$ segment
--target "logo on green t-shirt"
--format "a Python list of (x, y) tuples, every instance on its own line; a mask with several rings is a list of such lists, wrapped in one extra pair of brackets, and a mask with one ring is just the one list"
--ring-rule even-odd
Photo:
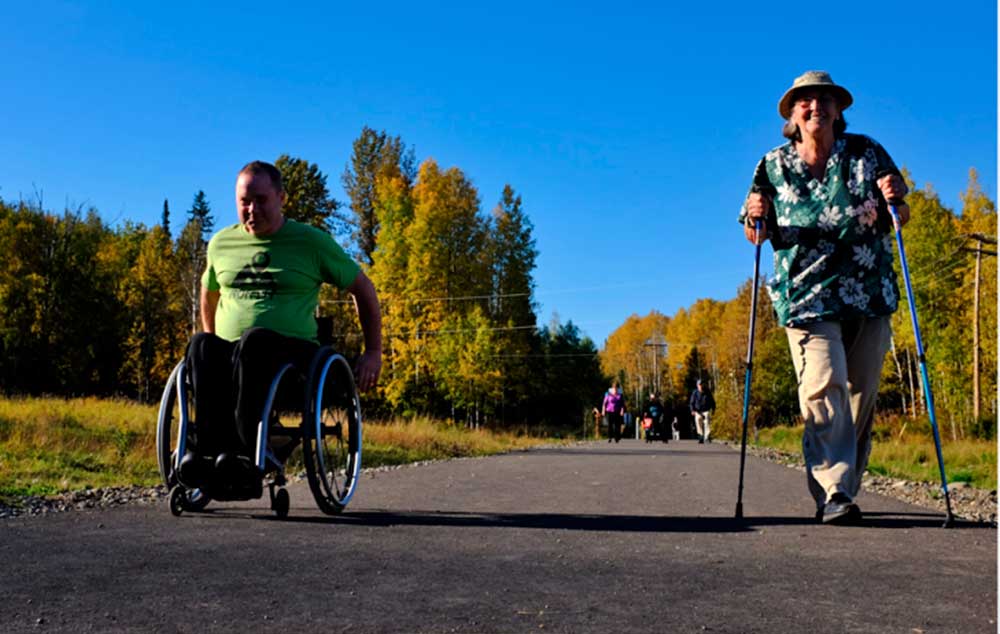
[(273, 297), (276, 291), (277, 284), (272, 273), (266, 270), (270, 262), (270, 255), (264, 251), (258, 251), (251, 257), (251, 263), (244, 266), (234, 279), (232, 283), (235, 295), (242, 299), (267, 299)]

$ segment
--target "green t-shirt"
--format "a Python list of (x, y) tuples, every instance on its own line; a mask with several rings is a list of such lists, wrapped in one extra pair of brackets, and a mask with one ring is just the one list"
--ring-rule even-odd
[[(771, 298), (780, 326), (799, 326), (806, 323), (888, 315), (896, 311), (899, 295), (893, 264), (893, 248), (887, 209), (876, 182), (879, 175), (899, 172), (889, 155), (877, 142), (864, 135), (844, 134), (836, 141), (828, 160), (824, 180), (815, 179), (791, 142), (769, 151), (756, 167), (750, 193), (760, 193), (771, 199), (775, 213), (768, 217), (768, 231), (774, 252), (774, 276), (768, 283)], [(747, 213), (744, 204), (738, 220), (744, 223)]]
[(223, 339), (235, 341), (250, 327), (265, 327), (286, 336), (315, 341), (317, 337), (315, 314), (320, 286), (325, 282), (342, 289), (353, 283), (360, 269), (329, 234), (305, 224), (288, 219), (275, 234), (261, 237), (251, 235), (238, 223), (219, 230), (208, 243), (207, 265), (201, 281), (204, 289), (221, 292), (215, 316), (216, 334)]

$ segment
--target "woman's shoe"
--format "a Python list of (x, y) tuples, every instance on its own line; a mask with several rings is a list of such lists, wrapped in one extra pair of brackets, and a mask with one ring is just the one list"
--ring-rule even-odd
[(858, 523), (862, 517), (860, 509), (849, 497), (842, 493), (837, 492), (833, 495), (825, 505), (822, 511), (822, 522), (826, 524), (845, 525), (853, 525)]

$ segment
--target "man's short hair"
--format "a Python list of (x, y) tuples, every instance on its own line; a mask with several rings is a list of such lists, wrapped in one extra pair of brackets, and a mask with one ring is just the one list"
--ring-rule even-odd
[(267, 175), (270, 179), (275, 189), (279, 193), (283, 191), (283, 181), (281, 173), (274, 165), (263, 161), (256, 160), (247, 164), (239, 171), (238, 176), (245, 173), (255, 176), (262, 173)]

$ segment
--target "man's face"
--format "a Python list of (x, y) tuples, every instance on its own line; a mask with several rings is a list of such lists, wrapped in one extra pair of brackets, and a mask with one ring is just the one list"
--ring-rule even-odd
[(264, 173), (253, 174), (249, 173), (241, 173), (238, 178), (236, 186), (236, 203), (239, 221), (249, 233), (255, 236), (268, 236), (282, 227), (284, 219), (281, 210), (285, 197), (284, 192), (277, 192), (269, 176)]

